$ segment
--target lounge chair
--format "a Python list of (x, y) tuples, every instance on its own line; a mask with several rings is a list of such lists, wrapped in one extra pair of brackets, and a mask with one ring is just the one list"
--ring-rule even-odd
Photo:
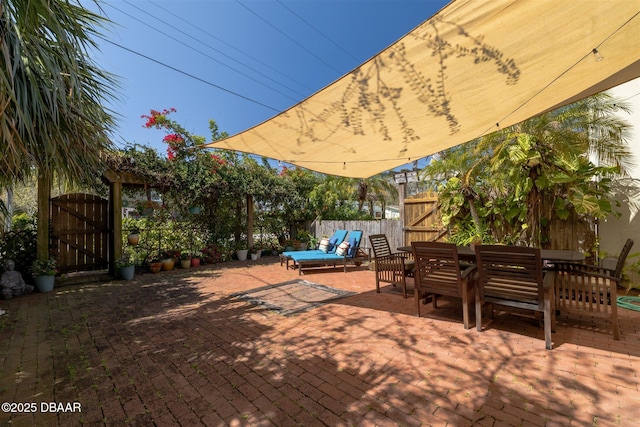
[(294, 267), (298, 265), (299, 275), (302, 275), (303, 269), (312, 266), (331, 266), (335, 267), (339, 264), (342, 264), (345, 272), (347, 271), (347, 264), (353, 264), (358, 266), (366, 259), (366, 255), (359, 249), (363, 234), (362, 230), (356, 230), (349, 233), (347, 238), (339, 245), (334, 253), (310, 253), (310, 251), (300, 251), (291, 253), (289, 258), (293, 261)]
[(286, 264), (287, 269), (290, 267), (289, 262), (294, 255), (297, 256), (302, 255), (306, 256), (330, 254), (335, 254), (336, 251), (339, 245), (344, 241), (348, 234), (348, 230), (336, 230), (332, 236), (325, 243), (323, 238), (318, 248), (302, 251), (285, 251), (280, 256), (280, 265)]

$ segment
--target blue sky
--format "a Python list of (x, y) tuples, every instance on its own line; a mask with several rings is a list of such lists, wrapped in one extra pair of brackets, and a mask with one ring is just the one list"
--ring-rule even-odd
[[(110, 107), (120, 115), (118, 130), (113, 141), (119, 146), (136, 143), (152, 146), (164, 153), (163, 131), (145, 129), (140, 116), (154, 109), (177, 108), (171, 117), (193, 133), (209, 138), (208, 119), (214, 119), (221, 130), (233, 135), (258, 124), (299, 102), (355, 68), (403, 36), (447, 4), (445, 0), (116, 0), (102, 1), (102, 14), (115, 23), (104, 33), (108, 41), (99, 41), (101, 51), (95, 53), (94, 59), (102, 68), (120, 77), (119, 100)], [(97, 12), (96, 5), (83, 2), (85, 6)]]

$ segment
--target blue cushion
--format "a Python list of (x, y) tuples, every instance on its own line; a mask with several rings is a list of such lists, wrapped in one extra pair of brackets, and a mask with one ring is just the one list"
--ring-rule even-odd
[(336, 230), (336, 231), (329, 241), (330, 245), (329, 243), (328, 253), (335, 253), (339, 244), (344, 241), (347, 236), (348, 232), (347, 230)]
[(348, 258), (349, 257), (353, 257), (356, 255), (358, 247), (356, 245), (356, 238), (352, 237), (349, 240)]
[(337, 243), (338, 238), (335, 236), (334, 236), (329, 239), (327, 251), (330, 252), (334, 252), (334, 249)]
[(321, 252), (313, 254), (305, 253), (307, 251), (300, 251), (299, 253), (291, 256), (294, 261), (312, 261), (316, 260), (320, 261), (333, 260), (341, 260), (344, 258), (335, 254), (326, 254)]

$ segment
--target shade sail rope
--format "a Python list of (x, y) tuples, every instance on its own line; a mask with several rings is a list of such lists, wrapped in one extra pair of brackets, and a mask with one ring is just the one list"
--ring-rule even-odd
[(617, 299), (617, 303), (620, 307), (635, 311), (640, 311), (640, 296), (619, 296)]
[[(522, 104), (506, 115), (500, 121), (496, 122), (496, 128), (500, 129), (500, 123), (505, 121), (509, 117), (515, 113), (544, 92), (556, 82), (582, 62), (596, 53), (598, 48), (599, 48), (608, 40), (625, 27), (631, 23), (634, 19), (640, 15), (640, 12), (637, 12), (624, 23), (606, 37), (596, 46), (572, 65), (565, 70), (540, 89), (539, 91), (522, 103)], [(484, 131), (478, 138), (484, 136), (493, 132), (491, 127)]]

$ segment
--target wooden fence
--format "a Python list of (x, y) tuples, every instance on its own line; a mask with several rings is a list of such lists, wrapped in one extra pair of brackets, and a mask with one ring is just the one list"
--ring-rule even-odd
[(382, 220), (356, 220), (352, 221), (332, 220), (318, 221), (313, 223), (311, 227), (311, 231), (316, 237), (331, 236), (337, 230), (341, 229), (350, 231), (359, 230), (363, 230), (363, 237), (361, 243), (361, 248), (368, 252), (370, 248), (370, 244), (368, 236), (374, 234), (386, 234), (392, 249), (396, 248), (403, 245), (402, 226), (402, 221), (395, 219), (386, 219)]
[(108, 201), (98, 196), (90, 194), (77, 193), (75, 194), (67, 194), (51, 199), (51, 246), (57, 257), (59, 271), (64, 273), (78, 271), (100, 270), (108, 268), (109, 262), (108, 252), (110, 232), (108, 214)]
[[(398, 247), (410, 245), (412, 241), (446, 241), (448, 237), (448, 232), (441, 222), (437, 194), (433, 192), (426, 192), (406, 198), (404, 202), (404, 221), (389, 219), (384, 220), (340, 221), (331, 220), (314, 222), (310, 230), (316, 237), (331, 236), (336, 229), (354, 230), (362, 230), (364, 236), (360, 246), (366, 250), (370, 249), (369, 234), (386, 234), (393, 251)], [(596, 243), (595, 224), (593, 220), (587, 219), (574, 214), (568, 220), (553, 220), (545, 232), (547, 239), (543, 246), (549, 249), (565, 249), (582, 251), (587, 254), (588, 260), (592, 261), (593, 249)], [(551, 212), (546, 212), (547, 217), (553, 216)]]
[(448, 235), (447, 230), (442, 224), (437, 193), (433, 192), (425, 192), (410, 196), (404, 200), (404, 213), (403, 244), (408, 246), (414, 241), (445, 241)]

